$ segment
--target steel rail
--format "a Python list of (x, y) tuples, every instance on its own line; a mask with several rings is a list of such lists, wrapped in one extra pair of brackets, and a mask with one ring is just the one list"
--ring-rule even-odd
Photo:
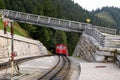
[(71, 67), (70, 61), (67, 57), (61, 56), (60, 56), (58, 61), (56, 65), (49, 71), (38, 79), (36, 80), (64, 80), (67, 76), (70, 70), (70, 65)]
[[(36, 56), (23, 58), (15, 59), (15, 63), (16, 61), (19, 65), (20, 64), (24, 62), (34, 59), (39, 58), (51, 56), (54, 56), (52, 55), (46, 55), (42, 56)], [(7, 68), (10, 67), (9, 61), (7, 62), (0, 63), (0, 71), (2, 69), (6, 69), (7, 66)]]

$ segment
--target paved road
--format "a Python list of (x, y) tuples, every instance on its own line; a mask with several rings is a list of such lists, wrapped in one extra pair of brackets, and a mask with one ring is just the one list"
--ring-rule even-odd
[(81, 63), (83, 62), (80, 63), (81, 67), (81, 73), (79, 79), (80, 80), (120, 80), (120, 69), (115, 65), (117, 64), (109, 63)]

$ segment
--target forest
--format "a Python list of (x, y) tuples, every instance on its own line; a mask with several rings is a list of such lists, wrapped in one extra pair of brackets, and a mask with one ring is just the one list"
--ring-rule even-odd
[[(0, 9), (7, 9), (11, 10), (20, 11), (24, 12), (31, 13), (44, 16), (48, 16), (57, 18), (61, 18), (64, 19), (77, 21), (82, 22), (86, 22), (86, 19), (89, 18), (91, 19), (91, 21), (90, 23), (94, 25), (109, 27), (116, 28), (120, 23), (116, 25), (117, 24), (110, 23), (110, 22), (100, 18), (95, 15), (96, 14), (101, 10), (94, 12), (96, 11), (91, 12), (87, 12), (89, 11), (83, 9), (81, 6), (76, 3), (73, 2), (75, 1), (69, 0), (11, 0), (0, 0)], [(57, 30), (52, 30), (54, 29), (47, 28), (43, 26), (37, 26), (23, 23), (19, 23), (19, 25), (29, 33), (32, 38), (41, 41), (47, 48), (47, 49), (51, 51), (51, 50), (55, 49), (55, 44), (60, 43), (65, 44), (67, 45), (69, 50), (68, 50), (70, 55), (72, 55), (73, 52), (81, 34), (81, 33), (70, 32), (66, 32)]]

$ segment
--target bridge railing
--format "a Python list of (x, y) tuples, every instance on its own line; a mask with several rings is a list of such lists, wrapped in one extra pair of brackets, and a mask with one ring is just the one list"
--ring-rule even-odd
[(103, 35), (102, 34), (100, 31), (94, 28), (86, 28), (85, 33), (93, 37), (103, 46), (104, 46), (105, 36)]
[(16, 20), (20, 22), (23, 22), (32, 24), (44, 26), (57, 29), (62, 29), (66, 31), (66, 30), (71, 31), (78, 31), (79, 32), (83, 29), (85, 29), (84, 25), (83, 28), (81, 25), (83, 24), (80, 22), (73, 21), (61, 19), (49, 17), (37, 15), (27, 13), (14, 11), (8, 10), (4, 10), (3, 13), (4, 17), (10, 18), (14, 20)]
[(90, 24), (86, 24), (86, 28), (94, 28), (98, 30), (103, 33), (108, 33), (109, 34), (116, 35), (117, 29), (115, 29), (103, 27)]
[(116, 31), (118, 30), (109, 28), (98, 26), (93, 25), (92, 28), (95, 28), (101, 32), (110, 34), (115, 35), (116, 35)]
[(4, 10), (6, 9), (2, 10), (0, 8), (0, 14), (1, 12), (4, 16), (5, 17), (10, 18), (14, 20), (16, 20), (20, 22), (28, 23), (37, 25), (44, 26), (56, 29), (68, 31), (81, 32), (81, 30), (85, 30), (84, 29), (89, 27), (98, 29), (100, 32), (112, 34), (116, 34), (116, 29), (107, 28), (98, 26), (95, 26), (90, 24), (92, 26), (88, 26), (88, 25), (89, 24), (80, 22), (74, 21), (73, 21), (62, 19), (55, 18), (43, 16), (31, 14), (22, 12), (15, 11), (9, 10)]

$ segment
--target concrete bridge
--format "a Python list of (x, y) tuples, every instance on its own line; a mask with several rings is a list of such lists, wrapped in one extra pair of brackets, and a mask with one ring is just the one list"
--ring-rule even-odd
[(76, 56), (80, 56), (80, 57), (85, 59), (89, 61), (103, 61), (107, 60), (108, 61), (112, 61), (114, 57), (114, 52), (117, 48), (118, 51), (120, 47), (120, 36), (116, 35), (116, 29), (104, 28), (105, 27), (96, 26), (91, 24), (68, 20), (55, 18), (43, 16), (32, 14), (21, 12), (9, 10), (0, 10), (0, 14), (4, 15), (3, 16), (3, 17), (12, 19), (12, 20), (24, 23), (32, 24), (36, 25), (43, 26), (59, 30), (67, 31), (71, 32), (83, 32), (83, 34), (80, 38), (76, 47), (73, 55)]

